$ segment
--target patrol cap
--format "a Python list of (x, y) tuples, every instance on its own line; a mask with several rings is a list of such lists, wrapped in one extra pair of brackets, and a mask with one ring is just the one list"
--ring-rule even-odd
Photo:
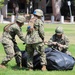
[(62, 27), (60, 26), (59, 26), (55, 29), (55, 33), (58, 35), (64, 34), (62, 33), (64, 32)]
[(27, 19), (23, 16), (18, 16), (16, 20), (17, 21), (21, 23), (24, 23), (26, 20)]
[(42, 17), (43, 15), (43, 11), (40, 9), (35, 9), (33, 13), (35, 15)]

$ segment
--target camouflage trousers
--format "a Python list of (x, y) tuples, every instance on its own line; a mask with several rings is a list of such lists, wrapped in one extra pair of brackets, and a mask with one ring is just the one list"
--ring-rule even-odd
[(1, 44), (3, 45), (6, 55), (6, 56), (3, 60), (1, 64), (4, 65), (6, 65), (14, 56), (16, 60), (16, 58), (20, 60), (21, 60), (21, 56), (22, 56), (20, 51), (16, 44), (14, 44), (12, 40), (6, 39), (2, 40), (4, 41), (4, 40), (6, 41)]
[(39, 54), (40, 52), (41, 57), (40, 55), (41, 65), (46, 65), (46, 55), (44, 51), (45, 49), (43, 44), (27, 44), (26, 46), (26, 50), (28, 54), (27, 61), (27, 67), (29, 68), (33, 68), (33, 60), (34, 50), (36, 50)]

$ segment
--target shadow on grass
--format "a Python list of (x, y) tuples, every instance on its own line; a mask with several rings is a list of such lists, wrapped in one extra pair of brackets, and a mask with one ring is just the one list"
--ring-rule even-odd
[[(25, 67), (20, 68), (19, 66), (15, 65), (16, 66), (12, 66), (11, 69), (14, 70), (24, 70), (29, 71), (29, 69)], [(41, 71), (41, 69), (34, 69), (31, 71)]]
[(28, 68), (24, 67), (20, 68), (20, 67), (16, 65), (11, 67), (13, 70), (28, 70)]

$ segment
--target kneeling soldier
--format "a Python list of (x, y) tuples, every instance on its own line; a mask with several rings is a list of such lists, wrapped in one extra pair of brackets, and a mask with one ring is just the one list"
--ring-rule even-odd
[(48, 42), (48, 46), (56, 49), (64, 53), (70, 54), (71, 56), (71, 53), (67, 50), (69, 46), (69, 38), (68, 40), (67, 36), (64, 35), (64, 32), (62, 27), (58, 26), (55, 30), (55, 34), (52, 36)]

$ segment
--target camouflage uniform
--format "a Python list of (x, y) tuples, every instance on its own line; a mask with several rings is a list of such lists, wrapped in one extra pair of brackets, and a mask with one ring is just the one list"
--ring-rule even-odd
[(31, 23), (31, 27), (33, 22), (32, 22), (34, 19), (34, 23), (32, 32), (29, 33), (28, 31), (26, 36), (25, 40), (26, 38), (26, 42), (27, 46), (26, 44), (26, 50), (28, 54), (27, 63), (27, 64), (29, 68), (33, 68), (33, 58), (34, 50), (35, 50), (42, 55), (40, 57), (41, 61), (41, 65), (46, 65), (46, 56), (44, 52), (44, 42), (43, 44), (44, 38), (44, 28), (43, 23), (41, 19), (38, 19), (32, 18), (29, 23), (30, 25)]
[[(25, 39), (22, 33), (21, 28), (17, 23), (12, 23), (14, 24), (10, 24), (4, 27), (4, 31), (2, 37), (2, 44), (4, 48), (6, 54), (7, 54), (5, 58), (3, 60), (1, 64), (3, 65), (7, 64), (15, 55), (17, 57), (18, 55), (18, 57), (21, 61), (21, 54), (18, 48), (15, 40), (15, 36), (18, 35), (19, 38), (23, 41), (25, 41)], [(19, 22), (20, 22), (22, 21), (19, 19), (16, 20)], [(19, 16), (19, 18), (20, 18), (20, 17)], [(20, 20), (20, 21), (19, 21), (19, 20)]]
[[(69, 38), (68, 40), (67, 35), (66, 37), (63, 33), (63, 31), (61, 27), (57, 27), (60, 29), (56, 30), (58, 29), (55, 30), (56, 33), (52, 36), (48, 42), (48, 46), (56, 49), (60, 51), (65, 53), (69, 54), (71, 53), (67, 51), (67, 50), (69, 46)], [(60, 47), (59, 44), (62, 45), (64, 46), (62, 47)], [(58, 35), (62, 35), (61, 36), (59, 39)], [(56, 45), (53, 44), (53, 42), (56, 42)]]
[[(49, 42), (51, 46), (52, 45), (54, 49), (55, 48), (61, 51), (63, 51), (68, 49), (69, 41), (67, 37), (63, 35), (61, 35), (63, 36), (59, 39), (56, 34), (55, 34), (50, 38)], [(58, 46), (57, 45), (55, 46), (51, 44), (52, 42), (56, 42), (65, 46), (62, 48), (61, 48)]]

